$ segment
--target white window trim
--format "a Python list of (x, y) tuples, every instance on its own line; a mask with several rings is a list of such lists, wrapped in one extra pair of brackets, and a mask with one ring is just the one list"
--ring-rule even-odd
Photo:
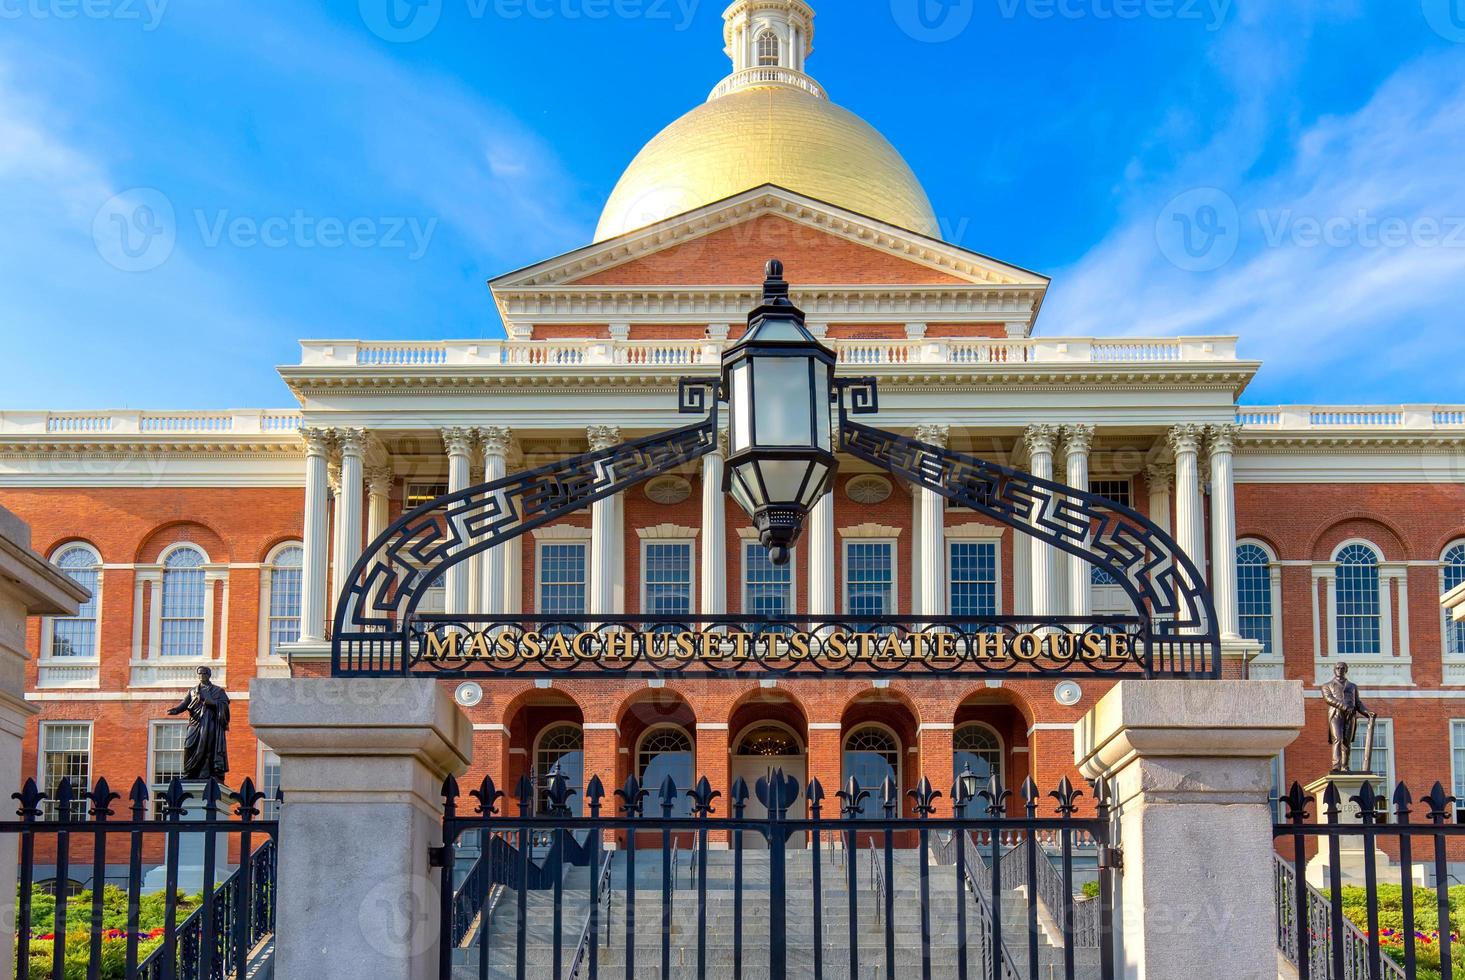
[[(740, 575), (740, 589), (741, 595), (740, 608), (744, 614), (750, 614), (748, 591), (748, 569), (747, 552), (750, 545), (761, 545), (755, 533), (740, 537), (739, 571)], [(788, 616), (797, 615), (798, 580), (797, 573), (797, 548), (791, 548), (788, 565), (789, 571), (788, 596)]]
[(278, 558), (281, 552), (292, 547), (303, 549), (303, 541), (287, 540), (276, 545), (269, 551), (264, 562), (260, 567), (257, 664), (261, 666), (276, 666), (286, 663), (286, 659), (269, 653), (272, 598), (272, 580)]
[[(222, 686), (227, 683), (226, 673), (229, 602), (229, 565), (214, 562), (205, 548), (191, 541), (178, 541), (164, 548), (154, 563), (138, 566), (134, 599), (134, 647), (130, 667), (129, 686), (145, 688), (187, 688), (196, 683), (195, 672), (199, 666), (209, 666), (213, 672), (213, 682)], [(203, 648), (201, 657), (163, 657), (161, 650), (163, 590), (166, 561), (171, 554), (184, 548), (197, 551), (203, 559), (205, 597), (203, 623)], [(152, 588), (145, 647), (142, 640), (141, 612), (144, 586), (149, 583)], [(217, 603), (215, 592), (216, 586), (219, 590)]]
[(956, 751), (955, 744), (956, 734), (963, 728), (978, 727), (989, 731), (997, 741), (999, 754), (999, 782), (1004, 788), (1008, 785), (1006, 781), (1007, 774), (1006, 770), (1008, 749), (1006, 742), (1001, 733), (993, 726), (986, 722), (978, 720), (971, 720), (954, 725), (952, 730), (953, 748), (953, 761)]
[(159, 729), (165, 726), (186, 727), (188, 722), (163, 718), (163, 719), (150, 719), (148, 726), (147, 757), (147, 770), (148, 778), (147, 782), (150, 792), (154, 789), (156, 785), (153, 780), (156, 769), (156, 734)]
[(96, 689), (100, 687), (99, 672), (101, 661), (104, 584), (106, 567), (98, 549), (90, 541), (72, 540), (57, 546), (49, 558), (53, 562), (67, 551), (80, 548), (89, 551), (95, 561), (96, 583), (92, 621), (94, 625), (93, 651), (90, 655), (60, 658), (53, 656), (54, 620), (74, 617), (42, 617), (41, 625), (37, 688), (51, 688)]
[[(1333, 549), (1329, 562), (1313, 565), (1315, 645), (1315, 677), (1320, 684), (1331, 677), (1332, 665), (1344, 658), (1354, 668), (1362, 668), (1365, 676), (1353, 678), (1361, 686), (1412, 686), (1412, 659), (1409, 647), (1407, 568), (1405, 563), (1388, 561), (1383, 549), (1372, 540), (1351, 538), (1341, 542)], [(1355, 544), (1370, 549), (1378, 560), (1380, 600), (1380, 652), (1375, 655), (1350, 654), (1345, 658), (1338, 652), (1337, 591), (1338, 560), (1343, 551)], [(1395, 594), (1400, 598), (1399, 610), (1398, 643), (1395, 643)], [(1316, 594), (1318, 580), (1322, 580), (1325, 595), (1320, 606)]]
[[(844, 771), (845, 754), (849, 752), (848, 745), (849, 740), (862, 729), (873, 728), (883, 731), (892, 738), (896, 747), (896, 780), (898, 797), (904, 796), (901, 790), (904, 784), (904, 775), (903, 770), (906, 753), (903, 741), (893, 728), (883, 722), (867, 721), (854, 724), (841, 735), (840, 754), (841, 783), (845, 780)], [(879, 798), (873, 793), (867, 806), (873, 805), (877, 808), (875, 812), (883, 815)], [(897, 816), (901, 816), (902, 808), (897, 806)], [(879, 791), (879, 786), (863, 788)], [(866, 810), (861, 813), (868, 814), (872, 811)]]
[(552, 536), (547, 540), (535, 540), (535, 574), (533, 588), (534, 607), (537, 614), (543, 615), (543, 552), (545, 547), (569, 544), (582, 544), (585, 549), (584, 603), (586, 612), (581, 615), (588, 615), (590, 610), (591, 564), (592, 559), (589, 533), (588, 528), (584, 537)]
[[(646, 728), (637, 739), (633, 751), (632, 761), (633, 769), (638, 780), (642, 778), (641, 755), (644, 744), (655, 732), (663, 730), (673, 730), (683, 733), (688, 739), (691, 747), (690, 751), (693, 757), (693, 778), (696, 779), (696, 754), (697, 742), (695, 729), (673, 722), (660, 722)], [(654, 792), (658, 787), (647, 787)]]
[(651, 614), (648, 607), (647, 552), (651, 546), (684, 545), (689, 549), (689, 589), (688, 618), (698, 616), (698, 601), (699, 597), (697, 576), (699, 557), (695, 537), (680, 537), (642, 536), (640, 543), (640, 608), (644, 614)]
[[(1276, 669), (1282, 668), (1285, 663), (1285, 656), (1283, 644), (1285, 632), (1283, 628), (1282, 605), (1282, 568), (1277, 555), (1272, 547), (1260, 539), (1249, 537), (1239, 537), (1236, 543), (1237, 550), (1246, 545), (1258, 547), (1267, 557), (1270, 593), (1272, 648), (1271, 655), (1257, 658), (1252, 664)], [(1276, 679), (1282, 679), (1282, 673), (1275, 673)]]
[[(1440, 622), (1440, 647), (1442, 659), (1447, 663), (1460, 664), (1465, 663), (1465, 651), (1452, 653), (1449, 648), (1449, 641), (1454, 623), (1451, 609), (1445, 609)], [(1438, 564), (1439, 591), (1441, 595), (1445, 594), (1445, 557), (1456, 547), (1465, 546), (1465, 539), (1450, 541), (1441, 551)], [(1445, 684), (1462, 682), (1446, 679)]]
[[(88, 776), (90, 780), (95, 774), (95, 722), (90, 720), (74, 719), (53, 719), (39, 722), (37, 732), (36, 784), (44, 791), (48, 791), (45, 771), (46, 753), (47, 755), (45, 733), (47, 728), (64, 725), (83, 725), (87, 732)], [(73, 786), (73, 798), (77, 798), (81, 793), (90, 791), (91, 786), (79, 789)]]
[[(1386, 800), (1392, 798), (1392, 794), (1397, 784), (1397, 777), (1395, 765), (1397, 731), (1394, 726), (1395, 719), (1391, 717), (1380, 717), (1378, 721), (1380, 729), (1387, 730), (1386, 777), (1386, 783), (1381, 794)], [(1360, 721), (1360, 731), (1366, 731), (1366, 721)], [(1379, 749), (1375, 745), (1375, 753)]]
[(1003, 561), (1002, 536), (1000, 529), (996, 535), (981, 535), (971, 534), (947, 535), (946, 548), (946, 610), (951, 611), (951, 591), (954, 583), (953, 572), (953, 546), (959, 544), (990, 544), (994, 547), (995, 601), (994, 616), (1001, 616), (1004, 607), (1003, 578)]
[(849, 549), (852, 544), (888, 544), (891, 550), (891, 606), (887, 615), (896, 616), (900, 607), (900, 584), (898, 540), (894, 537), (861, 536), (846, 536), (841, 543), (841, 608), (844, 615), (850, 615), (849, 576)]

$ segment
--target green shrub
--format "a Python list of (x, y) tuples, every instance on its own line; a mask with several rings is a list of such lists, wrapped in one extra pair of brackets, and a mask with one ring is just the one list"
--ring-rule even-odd
[[(102, 893), (102, 929), (113, 936), (105, 936), (102, 943), (101, 976), (104, 980), (122, 980), (125, 972), (128, 901), (126, 892), (114, 886), (105, 886)], [(65, 975), (68, 980), (85, 980), (89, 963), (93, 892), (84, 891), (68, 900), (65, 947)], [(50, 977), (54, 963), (55, 896), (33, 888), (31, 902), (31, 929), (28, 946), (31, 977)], [(166, 895), (160, 892), (140, 897), (139, 903), (139, 963), (162, 944), (162, 938), (148, 935), (165, 927)], [(176, 921), (180, 924), (201, 902), (201, 896), (189, 896), (180, 892), (177, 897)]]

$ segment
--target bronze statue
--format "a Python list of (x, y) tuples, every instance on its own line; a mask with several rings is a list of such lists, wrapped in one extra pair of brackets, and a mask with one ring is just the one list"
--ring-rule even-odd
[(224, 689), (212, 683), (210, 667), (200, 667), (197, 672), (200, 682), (186, 694), (181, 702), (167, 712), (170, 716), (187, 713), (190, 719), (185, 743), (182, 778), (189, 780), (225, 779), (228, 770), (227, 747), (227, 734), (230, 723), (229, 699)]
[(1356, 735), (1358, 718), (1363, 717), (1370, 719), (1370, 726), (1364, 749), (1363, 772), (1371, 772), (1373, 732), (1377, 715), (1365, 709), (1356, 685), (1347, 679), (1348, 667), (1347, 663), (1338, 663), (1334, 670), (1334, 679), (1321, 687), (1322, 696), (1328, 707), (1328, 738), (1332, 751), (1331, 774), (1348, 774), (1353, 772), (1350, 763), (1351, 748)]

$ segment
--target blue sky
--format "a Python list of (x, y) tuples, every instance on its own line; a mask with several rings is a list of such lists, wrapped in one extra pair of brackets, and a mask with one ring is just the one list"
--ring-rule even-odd
[[(289, 404), (273, 365), (296, 362), (300, 337), (430, 338), (502, 335), (485, 279), (586, 243), (617, 176), (646, 139), (701, 100), (727, 69), (720, 36), (721, 1), (670, 0), (0, 0), (0, 336), (9, 361), (4, 408), (231, 407)], [(809, 69), (836, 98), (888, 135), (923, 181), (950, 240), (1055, 277), (1038, 329), (1046, 335), (1240, 334), (1243, 355), (1267, 361), (1246, 402), (1465, 402), (1465, 0), (817, 0), (818, 34)], [(168, 249), (134, 247), (148, 217)]]

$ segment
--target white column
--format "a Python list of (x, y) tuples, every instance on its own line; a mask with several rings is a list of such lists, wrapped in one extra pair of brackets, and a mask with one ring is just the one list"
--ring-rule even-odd
[(835, 491), (832, 489), (815, 504), (809, 515), (807, 559), (809, 575), (808, 613), (814, 615), (834, 615), (839, 613), (835, 587), (836, 550), (835, 529)]
[(340, 494), (337, 510), (337, 519), (341, 527), (340, 546), (336, 576), (338, 596), (348, 586), (351, 572), (360, 556), (362, 548), (362, 507), (364, 468), (367, 434), (364, 428), (344, 428), (337, 431), (337, 440), (341, 454)]
[(1408, 566), (1404, 565), (1395, 575), (1394, 579), (1397, 585), (1398, 599), (1398, 654), (1402, 657), (1412, 657), (1410, 637), (1409, 596)]
[(367, 517), (367, 538), (373, 541), (385, 532), (390, 522), (390, 499), (394, 475), (392, 469), (388, 466), (371, 468), (366, 475), (368, 496)]
[(1176, 527), (1175, 536), (1182, 548), (1195, 564), (1202, 580), (1196, 585), (1203, 585), (1206, 576), (1205, 569), (1204, 523), (1199, 506), (1201, 497), (1199, 484), (1198, 455), (1202, 433), (1200, 425), (1188, 423), (1176, 426), (1169, 431), (1169, 441), (1175, 453), (1176, 481)]
[[(617, 495), (595, 502), (592, 506), (592, 525), (590, 595), (590, 613), (600, 615), (614, 614), (619, 611), (616, 606), (617, 585), (622, 573), (617, 560), (620, 550), (622, 512)], [(591, 451), (601, 451), (618, 445), (622, 440), (619, 426), (598, 425), (587, 427), (587, 436)]]
[[(1095, 426), (1086, 424), (1072, 424), (1064, 427), (1066, 467), (1066, 481), (1069, 486), (1086, 492), (1089, 487), (1089, 458), (1095, 434)], [(1089, 616), (1092, 611), (1092, 597), (1091, 592), (1092, 576), (1090, 563), (1073, 556), (1067, 556), (1066, 565), (1068, 573), (1068, 614), (1075, 616)]]
[(1172, 493), (1175, 480), (1175, 468), (1173, 458), (1162, 457), (1149, 464), (1146, 471), (1149, 496), (1149, 517), (1155, 524), (1168, 533), (1172, 530), (1171, 514), (1172, 502)]
[[(925, 616), (941, 616), (946, 614), (948, 603), (946, 579), (946, 554), (944, 535), (945, 498), (931, 490), (919, 486), (917, 490), (920, 502), (920, 554), (921, 564), (919, 613)], [(950, 431), (950, 426), (933, 424), (919, 427), (915, 437), (920, 441), (941, 448), (946, 448)]]
[(343, 530), (344, 524), (341, 518), (341, 478), (339, 458), (338, 456), (328, 464), (331, 516), (330, 571), (331, 582), (327, 613), (328, 618), (331, 617), (339, 597), (343, 578), (341, 567), (341, 560), (343, 545)]
[(1387, 658), (1394, 656), (1394, 614), (1392, 596), (1393, 591), (1392, 578), (1385, 570), (1380, 569), (1379, 580), (1380, 606), (1380, 656)]
[(1210, 573), (1222, 638), (1229, 639), (1239, 638), (1239, 612), (1236, 561), (1236, 520), (1234, 478), (1234, 445), (1238, 427), (1234, 424), (1211, 425), (1207, 430), (1211, 469), (1212, 535), (1213, 566)]
[(423, 680), (255, 679), (250, 687), (249, 720), (257, 736), (281, 757), (281, 788), (291, 804), (281, 811), (275, 977), (317, 980), (437, 980), (440, 924), (439, 872), (430, 867), (429, 849), (442, 843), (442, 783), (447, 775), (461, 776), (472, 760), (473, 724), (454, 703), (450, 686)]
[[(1036, 616), (1050, 616), (1059, 614), (1056, 599), (1056, 561), (1052, 546), (1034, 536), (1030, 539), (1032, 583), (1032, 614)], [(1058, 427), (1047, 424), (1038, 424), (1028, 427), (1024, 436), (1029, 456), (1029, 469), (1032, 476), (1052, 481), (1054, 452), (1058, 434)], [(1032, 516), (1037, 524), (1044, 515), (1040, 513)]]
[(702, 534), (700, 611), (702, 615), (721, 615), (727, 612), (727, 568), (725, 498), (722, 485), (724, 474), (725, 431), (719, 433), (718, 447), (714, 451), (703, 457), (701, 530)]
[(1269, 797), (1272, 759), (1297, 738), (1304, 725), (1302, 688), (1297, 681), (1125, 681), (1115, 685), (1074, 729), (1076, 759), (1084, 776), (1103, 780), (1109, 786), (1125, 868), (1118, 877), (1113, 918), (1122, 976), (1139, 980), (1209, 980), (1234, 977), (1261, 978), (1277, 976), (1276, 911), (1269, 896), (1274, 872), (1273, 816)]
[(301, 429), (301, 435), (306, 444), (306, 475), (302, 578), (302, 593), (300, 641), (320, 643), (325, 637), (325, 616), (327, 592), (329, 455), (331, 446), (330, 430), (316, 428)]
[[(471, 477), (471, 462), (474, 434), (472, 428), (450, 427), (442, 429), (442, 436), (449, 460), (449, 493), (457, 492), (468, 488)], [(462, 614), (469, 612), (470, 586), (470, 570), (467, 563), (459, 563), (448, 568), (445, 574), (445, 611), (450, 614)]]
[[(506, 551), (502, 544), (481, 555), (482, 568), (480, 576), (482, 595), (480, 606), (483, 613), (490, 615), (503, 615), (505, 611)], [(480, 433), (484, 460), (485, 483), (494, 483), (507, 477), (507, 456), (512, 440), (512, 431), (507, 427), (493, 426), (482, 429)]]

